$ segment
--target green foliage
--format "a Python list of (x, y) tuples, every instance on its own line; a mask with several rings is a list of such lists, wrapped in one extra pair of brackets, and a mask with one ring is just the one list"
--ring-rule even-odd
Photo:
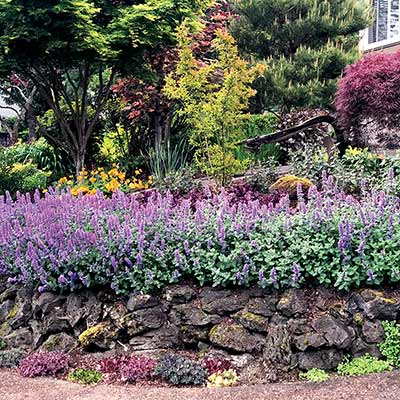
[(161, 142), (156, 143), (155, 148), (150, 151), (149, 156), (149, 163), (151, 174), (156, 181), (161, 182), (167, 177), (173, 175), (181, 170), (186, 168), (187, 166), (190, 149), (186, 139), (182, 138), (177, 144), (173, 145), (169, 139), (165, 142), (159, 143)]
[(251, 173), (247, 179), (248, 183), (252, 186), (257, 190), (263, 193), (268, 193), (271, 186), (278, 178), (277, 170), (278, 164), (272, 157), (263, 162), (257, 162), (251, 169)]
[(0, 368), (15, 368), (19, 366), (20, 362), (25, 355), (23, 351), (19, 350), (3, 350), (5, 351), (0, 351)]
[(188, 35), (187, 29), (183, 28), (180, 35), (179, 59), (176, 71), (167, 77), (165, 91), (167, 96), (180, 102), (182, 106), (178, 113), (186, 117), (192, 129), (189, 138), (190, 144), (196, 148), (194, 158), (196, 166), (203, 172), (216, 178), (219, 183), (224, 184), (232, 175), (244, 171), (248, 165), (248, 160), (240, 160), (235, 157), (234, 150), (239, 139), (243, 137), (243, 124), (249, 117), (246, 113), (250, 99), (255, 93), (250, 86), (263, 69), (258, 65), (249, 69), (248, 64), (239, 57), (233, 38), (228, 34), (222, 31), (217, 31), (217, 37), (213, 43), (216, 54), (216, 59), (205, 65), (199, 66), (195, 58)]
[(68, 381), (88, 385), (97, 384), (101, 381), (103, 376), (102, 373), (94, 370), (88, 369), (75, 369), (75, 370), (69, 373), (68, 376)]
[[(386, 158), (381, 155), (371, 153), (366, 149), (349, 148), (342, 158), (336, 153), (329, 159), (328, 155), (325, 149), (308, 146), (304, 146), (302, 150), (290, 152), (290, 163), (294, 174), (307, 177), (317, 184), (321, 182), (323, 171), (334, 176), (340, 189), (342, 189), (349, 193), (360, 194), (363, 189), (376, 190), (388, 189), (388, 182), (387, 178), (389, 169), (393, 167), (395, 178), (400, 174), (400, 164), (398, 158)], [(396, 178), (390, 190), (392, 194), (400, 194), (400, 184)]]
[(337, 85), (337, 81), (344, 67), (359, 57), (357, 49), (360, 31), (369, 25), (371, 13), (369, 0), (341, 0), (337, 1), (325, 0), (316, 1), (312, 0), (235, 0), (234, 5), (238, 17), (232, 25), (232, 32), (243, 54), (263, 61), (266, 66), (264, 77), (257, 82), (256, 87), (258, 93), (254, 107), (259, 111), (307, 106), (330, 107)]
[(329, 379), (329, 374), (324, 371), (320, 369), (319, 369), (314, 368), (306, 372), (301, 372), (299, 375), (300, 379), (303, 379), (314, 383), (323, 382)]
[(0, 351), (4, 350), (7, 346), (7, 344), (4, 340), (0, 338)]
[(199, 188), (199, 184), (196, 183), (194, 179), (194, 172), (192, 168), (188, 167), (188, 168), (170, 172), (161, 179), (157, 179), (154, 181), (154, 185), (158, 190), (163, 191), (169, 191), (175, 193), (183, 194), (188, 193), (192, 190), (195, 190)]
[(47, 138), (67, 153), (74, 162), (76, 174), (83, 169), (87, 160), (89, 146), (108, 101), (117, 73), (134, 74), (138, 76), (149, 76), (151, 72), (146, 56), (156, 50), (176, 43), (175, 29), (186, 19), (191, 26), (197, 25), (197, 14), (209, 6), (211, 2), (200, 0), (144, 0), (140, 1), (122, 0), (118, 1), (100, 0), (60, 0), (48, 2), (33, 0), (9, 0), (0, 2), (0, 78), (5, 78), (16, 72), (38, 89), (39, 100), (48, 106), (47, 124), (42, 125)]
[(25, 158), (25, 163), (18, 162), (25, 154), (24, 150), (27, 149), (23, 146), (18, 145), (8, 148), (0, 148), (0, 194), (4, 194), (7, 190), (14, 195), (18, 191), (22, 193), (30, 192), (39, 189), (45, 189), (48, 185), (51, 172), (43, 171), (33, 164), (29, 158)]
[(99, 146), (99, 154), (101, 161), (107, 165), (111, 165), (115, 163), (121, 164), (126, 164), (129, 156), (129, 134), (121, 125), (117, 125), (114, 130), (110, 130), (105, 133)]
[[(272, 113), (259, 115), (255, 114), (249, 116), (248, 120), (245, 121), (244, 126), (244, 137), (249, 138), (256, 137), (273, 133), (278, 123), (278, 117)], [(276, 161), (280, 161), (284, 154), (283, 150), (280, 144), (264, 144), (255, 152), (250, 152), (241, 147), (236, 150), (236, 157), (243, 160), (246, 159), (250, 159), (256, 161), (267, 162), (271, 159)]]
[(351, 360), (346, 359), (341, 363), (338, 366), (337, 370), (339, 375), (355, 376), (359, 376), (368, 374), (373, 373), (378, 373), (392, 370), (392, 367), (388, 361), (381, 360), (368, 354)]
[(385, 339), (382, 343), (378, 345), (379, 349), (384, 357), (386, 357), (389, 364), (396, 368), (400, 367), (400, 325), (393, 321), (384, 321), (382, 324), (384, 329), (385, 335)]
[(174, 385), (201, 385), (205, 382), (206, 376), (206, 371), (200, 364), (182, 356), (174, 354), (166, 354), (159, 362), (155, 370), (155, 375)]

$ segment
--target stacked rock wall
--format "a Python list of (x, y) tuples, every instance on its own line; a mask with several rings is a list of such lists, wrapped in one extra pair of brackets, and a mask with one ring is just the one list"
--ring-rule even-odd
[(306, 370), (313, 368), (334, 369), (346, 354), (357, 356), (367, 352), (379, 356), (378, 344), (385, 338), (381, 322), (385, 320), (396, 320), (400, 318), (400, 291), (393, 290), (382, 292), (369, 289), (343, 294), (325, 289), (293, 289), (281, 293), (254, 289), (233, 291), (185, 286), (168, 287), (161, 296), (133, 295), (128, 299), (117, 298), (106, 292), (93, 293), (88, 291), (63, 295), (48, 293), (39, 294), (24, 288), (11, 287), (4, 284), (0, 287), (0, 336), (10, 348), (68, 351), (78, 347), (91, 352), (101, 352), (121, 348), (133, 351), (149, 351), (162, 349), (221, 350), (230, 355), (259, 361), (281, 371), (289, 371), (296, 368)]

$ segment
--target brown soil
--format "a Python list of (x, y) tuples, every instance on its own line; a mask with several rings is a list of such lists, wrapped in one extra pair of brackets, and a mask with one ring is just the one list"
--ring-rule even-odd
[(1, 370), (0, 375), (0, 400), (127, 400), (131, 399), (148, 400), (390, 400), (400, 399), (400, 372), (377, 374), (356, 378), (335, 378), (321, 384), (301, 383), (288, 383), (263, 385), (248, 387), (238, 387), (227, 389), (208, 389), (204, 388), (196, 389), (155, 388), (128, 386), (124, 387), (100, 385), (92, 387), (83, 386), (69, 383), (65, 381), (41, 378), (37, 379), (26, 379), (19, 377), (15, 371), (9, 371)]

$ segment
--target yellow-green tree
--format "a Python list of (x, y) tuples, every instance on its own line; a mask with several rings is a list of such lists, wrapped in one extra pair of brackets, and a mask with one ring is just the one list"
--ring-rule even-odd
[(250, 100), (256, 93), (251, 87), (254, 80), (262, 74), (264, 67), (258, 65), (250, 67), (247, 62), (240, 58), (234, 39), (226, 32), (221, 30), (217, 32), (217, 36), (213, 43), (216, 58), (206, 63), (197, 60), (193, 53), (191, 40), (187, 30), (184, 26), (180, 31), (179, 60), (176, 70), (167, 77), (165, 92), (167, 96), (178, 101), (182, 107), (177, 111), (186, 117), (191, 127), (189, 141), (195, 148), (195, 164), (203, 172), (214, 177), (221, 184), (225, 184), (232, 174), (243, 172), (248, 164), (248, 160), (240, 160), (235, 157), (235, 150), (236, 144), (243, 136), (243, 123), (250, 117), (247, 112)]

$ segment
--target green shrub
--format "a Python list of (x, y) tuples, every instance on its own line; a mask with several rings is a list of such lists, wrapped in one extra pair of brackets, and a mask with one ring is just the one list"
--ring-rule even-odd
[(5, 349), (7, 347), (7, 343), (2, 339), (0, 337), (0, 351)]
[(388, 361), (382, 360), (372, 356), (369, 354), (364, 355), (364, 356), (352, 359), (353, 360), (346, 359), (341, 363), (339, 365), (337, 369), (339, 375), (355, 376), (359, 376), (368, 374), (373, 373), (378, 373), (386, 371), (391, 371), (392, 367)]
[(384, 329), (385, 335), (385, 339), (382, 343), (378, 345), (379, 349), (384, 357), (386, 358), (390, 365), (396, 367), (400, 367), (400, 325), (393, 321), (384, 321), (382, 324)]
[(98, 384), (102, 379), (103, 376), (102, 373), (94, 370), (88, 369), (75, 369), (75, 370), (69, 373), (68, 376), (68, 381), (88, 385), (94, 384)]
[(329, 379), (329, 374), (324, 371), (323, 370), (314, 368), (306, 372), (301, 372), (299, 375), (300, 379), (303, 379), (312, 382), (321, 382), (325, 381)]
[(262, 162), (257, 162), (251, 169), (251, 175), (247, 178), (247, 182), (253, 187), (259, 191), (263, 193), (267, 193), (270, 187), (273, 183), (277, 181), (278, 177), (277, 170), (278, 163), (272, 159)]
[(23, 358), (25, 355), (23, 351), (19, 350), (3, 350), (5, 351), (0, 351), (0, 368), (15, 368), (19, 366), (20, 362)]
[(206, 370), (198, 363), (182, 356), (174, 354), (168, 354), (160, 360), (155, 370), (155, 375), (174, 385), (201, 385), (205, 382), (206, 376)]

